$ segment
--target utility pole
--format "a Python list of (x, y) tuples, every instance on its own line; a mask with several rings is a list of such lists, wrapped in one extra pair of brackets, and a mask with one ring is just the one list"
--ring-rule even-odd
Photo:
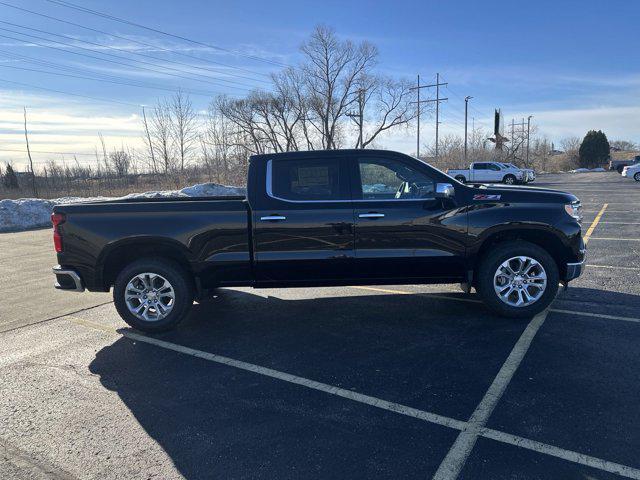
[(29, 161), (31, 171), (32, 179), (32, 185), (34, 197), (38, 198), (38, 193), (36, 183), (36, 176), (30, 151), (30, 147), (29, 143), (27, 127), (27, 116), (26, 107), (23, 107), (24, 115), (24, 130), (26, 145)]
[(529, 169), (529, 161), (530, 141), (530, 129), (531, 119), (534, 115), (529, 115), (527, 119), (527, 141), (526, 156), (525, 167)]
[(356, 113), (350, 112), (346, 113), (346, 116), (357, 119), (355, 121), (359, 128), (359, 134), (356, 147), (360, 149), (364, 148), (363, 143), (364, 143), (363, 134), (364, 101), (363, 95), (365, 90), (361, 88), (358, 91), (358, 112)]
[[(418, 124), (417, 147), (417, 155), (419, 158), (419, 146), (420, 138), (419, 140), (420, 126), (420, 105), (423, 103), (436, 103), (436, 110), (435, 151), (435, 158), (438, 159), (438, 149), (439, 123), (439, 106), (440, 102), (447, 101), (449, 98), (440, 98), (439, 91), (439, 87), (448, 84), (448, 82), (441, 83), (439, 77), (439, 73), (436, 74), (436, 83), (428, 85), (420, 85), (420, 80), (418, 75), (418, 85), (411, 90), (417, 89), (418, 93), (418, 98), (417, 102), (411, 102), (417, 104), (418, 112)], [(432, 87), (436, 87), (436, 99), (420, 100), (420, 89), (425, 88), (429, 88)]]
[(425, 103), (425, 101), (421, 101), (420, 94), (421, 88), (427, 87), (420, 84), (420, 76), (418, 73), (417, 78), (417, 87), (411, 87), (410, 90), (417, 90), (417, 101), (411, 103), (415, 103), (417, 108), (417, 130), (416, 157), (420, 159), (420, 129), (421, 107), (421, 103)]
[(511, 136), (510, 140), (511, 140), (513, 146), (514, 138), (514, 123), (515, 121), (512, 117), (511, 130)]
[(439, 137), (439, 106), (440, 102), (448, 100), (448, 98), (440, 99), (439, 92), (439, 87), (442, 85), (446, 85), (449, 83), (440, 83), (439, 74), (438, 72), (436, 75), (436, 85), (432, 85), (436, 87), (436, 98), (435, 102), (436, 106), (436, 119), (435, 142), (435, 154), (436, 160), (438, 159)]
[(465, 120), (464, 141), (464, 153), (465, 165), (467, 162), (467, 151), (468, 137), (467, 133), (468, 115), (468, 101), (474, 97), (468, 96), (466, 96), (464, 100), (465, 102)]

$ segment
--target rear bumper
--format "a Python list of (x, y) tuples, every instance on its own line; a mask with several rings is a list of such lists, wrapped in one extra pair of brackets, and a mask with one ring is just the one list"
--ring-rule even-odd
[(81, 292), (85, 290), (84, 284), (79, 274), (74, 270), (62, 268), (59, 264), (51, 269), (56, 277), (55, 288), (63, 290)]

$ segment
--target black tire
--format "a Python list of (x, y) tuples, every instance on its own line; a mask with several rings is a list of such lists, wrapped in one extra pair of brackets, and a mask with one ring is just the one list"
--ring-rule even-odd
[[(544, 310), (555, 298), (558, 290), (559, 278), (558, 266), (555, 261), (547, 251), (537, 245), (524, 241), (510, 241), (496, 244), (480, 261), (477, 273), (477, 290), (486, 305), (496, 313), (502, 316), (516, 318), (530, 318)], [(519, 307), (509, 305), (500, 299), (494, 288), (494, 275), (501, 264), (507, 260), (517, 256), (528, 256), (541, 264), (547, 274), (547, 282), (545, 290), (540, 298), (530, 305)]]
[(638, 173), (635, 173), (633, 177), (635, 181), (640, 182), (640, 172), (636, 172)]
[(503, 179), (503, 183), (507, 184), (508, 185), (513, 185), (517, 183), (517, 180), (515, 176), (510, 174), (507, 174)]
[[(116, 280), (113, 291), (114, 303), (119, 314), (126, 323), (135, 329), (150, 333), (166, 331), (175, 328), (187, 315), (192, 306), (194, 297), (194, 289), (191, 277), (177, 262), (156, 258), (144, 258), (130, 264), (121, 271)], [(175, 298), (172, 309), (166, 317), (158, 320), (145, 320), (137, 317), (129, 310), (125, 298), (125, 291), (129, 282), (137, 275), (146, 272), (153, 273), (164, 277), (173, 287)]]
[(618, 166), (617, 168), (616, 166), (616, 171), (620, 174), (622, 174), (624, 167), (622, 166)]
[(466, 178), (464, 176), (460, 175), (459, 175), (455, 177), (456, 180), (462, 183), (464, 183), (466, 182)]

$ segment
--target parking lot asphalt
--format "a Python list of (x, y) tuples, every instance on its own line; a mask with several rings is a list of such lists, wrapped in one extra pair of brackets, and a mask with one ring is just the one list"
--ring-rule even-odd
[(549, 310), (530, 320), (503, 319), (488, 312), (474, 294), (463, 295), (455, 285), (396, 286), (266, 290), (223, 289), (211, 300), (195, 305), (189, 319), (176, 331), (150, 337), (131, 330), (119, 319), (108, 294), (73, 294), (53, 290), (50, 269), (53, 259), (49, 230), (0, 235), (0, 478), (188, 478), (330, 478), (593, 479), (640, 478), (640, 257), (640, 184), (608, 173), (542, 175), (534, 185), (569, 190), (581, 199), (585, 208), (584, 234), (588, 234), (588, 265), (584, 274), (556, 299)]

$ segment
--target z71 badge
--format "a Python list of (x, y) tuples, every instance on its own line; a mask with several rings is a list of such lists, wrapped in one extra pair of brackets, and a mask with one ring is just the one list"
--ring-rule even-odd
[(473, 196), (473, 200), (500, 200), (501, 196), (500, 194), (477, 194)]

